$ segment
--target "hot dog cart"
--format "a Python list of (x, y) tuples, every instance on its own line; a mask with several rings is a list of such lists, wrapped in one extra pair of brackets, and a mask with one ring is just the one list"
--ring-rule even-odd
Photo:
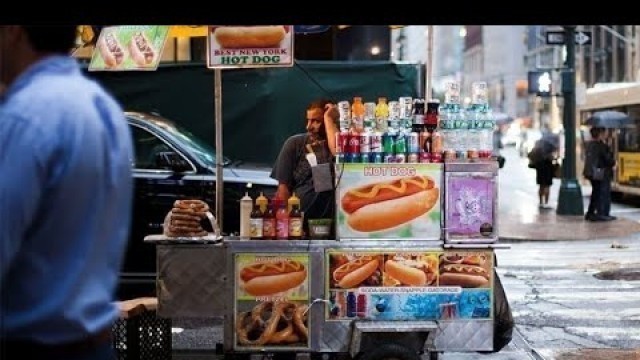
[(231, 237), (210, 236), (197, 240), (170, 239), (160, 235), (148, 236), (146, 240), (157, 244), (157, 278), (158, 314), (162, 317), (223, 317), (223, 350), (225, 354), (287, 353), (308, 354), (315, 353), (361, 355), (372, 359), (427, 352), (434, 358), (443, 351), (491, 351), (493, 347), (493, 312), (494, 250), (497, 237), (497, 163), (493, 161), (473, 161), (431, 164), (337, 164), (338, 171), (343, 172), (335, 194), (338, 202), (361, 181), (387, 183), (408, 177), (428, 177), (431, 191), (437, 192), (427, 212), (404, 224), (385, 231), (355, 231), (350, 228), (348, 215), (341, 210), (336, 215), (338, 240), (242, 240)]

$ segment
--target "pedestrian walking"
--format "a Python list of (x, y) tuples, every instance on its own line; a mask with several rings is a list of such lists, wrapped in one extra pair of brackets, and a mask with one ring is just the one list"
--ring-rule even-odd
[(122, 109), (103, 88), (83, 75), (77, 61), (68, 55), (75, 42), (76, 26), (47, 26), (1, 25), (0, 30), (0, 85), (7, 88), (0, 101), (0, 266), (0, 355), (3, 360), (28, 358), (78, 360), (106, 360), (115, 358), (110, 329), (120, 313), (114, 301), (119, 272), (125, 252), (131, 215), (132, 177), (130, 162), (133, 157), (131, 137)]
[(588, 208), (584, 218), (589, 221), (609, 221), (617, 219), (610, 215), (611, 203), (611, 181), (613, 178), (613, 170), (616, 164), (612, 149), (605, 142), (605, 128), (593, 127), (590, 130), (592, 140), (586, 144), (586, 153), (583, 174), (590, 182), (592, 187), (592, 191)]
[(549, 209), (553, 207), (549, 204), (550, 189), (553, 183), (553, 179), (555, 176), (558, 146), (559, 142), (558, 137), (551, 132), (546, 126), (542, 137), (536, 141), (533, 148), (528, 155), (529, 161), (529, 167), (536, 170), (536, 183), (539, 187), (538, 191), (539, 203), (539, 208), (544, 209)]

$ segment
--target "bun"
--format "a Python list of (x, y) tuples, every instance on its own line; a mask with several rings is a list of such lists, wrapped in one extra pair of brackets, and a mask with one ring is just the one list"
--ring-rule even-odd
[(143, 66), (151, 64), (153, 62), (156, 53), (152, 46), (152, 43), (148, 39), (143, 32), (135, 32), (132, 37), (129, 43), (129, 50), (131, 57), (138, 66)]
[(338, 287), (347, 289), (355, 287), (360, 284), (374, 274), (379, 264), (378, 258), (370, 256), (361, 256), (340, 266), (334, 270), (333, 277)]
[[(427, 285), (427, 276), (424, 270), (418, 268), (413, 266), (406, 265), (402, 262), (397, 261), (393, 260), (387, 260), (385, 264), (385, 271), (388, 275), (397, 280), (401, 283), (405, 285), (418, 286), (423, 286)], [(426, 268), (427, 264), (426, 263), (422, 263)]]
[(276, 294), (296, 287), (302, 284), (307, 276), (307, 272), (303, 264), (297, 261), (289, 260), (284, 261), (256, 263), (246, 266), (240, 271), (240, 278), (242, 281), (242, 286), (247, 293), (254, 296), (262, 296)]
[(478, 266), (466, 265), (450, 264), (441, 266), (440, 269), (439, 284), (442, 286), (460, 286), (466, 288), (488, 287), (490, 278), (489, 273), (485, 269)]
[(103, 36), (100, 37), (97, 43), (97, 47), (106, 67), (111, 68), (118, 66), (123, 63), (124, 57), (124, 51), (122, 46), (117, 38), (113, 32), (105, 32)]
[(279, 25), (273, 26), (231, 26), (217, 27), (214, 31), (214, 36), (219, 45), (223, 48), (263, 48), (278, 47), (286, 34), (285, 26)]

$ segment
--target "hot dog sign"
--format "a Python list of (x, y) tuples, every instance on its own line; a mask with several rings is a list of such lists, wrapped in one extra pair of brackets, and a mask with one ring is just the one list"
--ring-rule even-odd
[(294, 37), (292, 25), (252, 25), (248, 26), (210, 26), (208, 31), (207, 52), (207, 63), (209, 68), (240, 68), (273, 67), (293, 66), (293, 45)]
[(102, 29), (94, 50), (89, 68), (89, 71), (115, 71), (138, 70), (153, 70), (157, 69), (166, 40), (168, 36), (169, 26), (154, 26), (132, 25), (130, 26), (116, 26), (106, 27)]
[(436, 240), (440, 238), (440, 225), (441, 167), (437, 164), (340, 164), (338, 171), (342, 173), (337, 192), (339, 208), (337, 216), (337, 228), (341, 239), (360, 239), (364, 238)]

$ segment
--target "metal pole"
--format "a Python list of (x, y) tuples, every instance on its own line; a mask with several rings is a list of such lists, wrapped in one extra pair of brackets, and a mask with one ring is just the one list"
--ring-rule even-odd
[(216, 175), (215, 198), (215, 212), (216, 220), (221, 231), (223, 228), (223, 191), (224, 187), (223, 178), (223, 145), (222, 122), (222, 73), (221, 69), (217, 68), (214, 71), (214, 96), (215, 118), (215, 135), (216, 157)]
[(633, 75), (636, 81), (640, 82), (640, 25), (636, 25), (635, 27), (634, 38), (635, 42), (634, 51), (634, 68)]
[(583, 215), (584, 211), (584, 207), (580, 185), (576, 178), (576, 110), (575, 87), (575, 26), (565, 26), (565, 38), (567, 54), (566, 57), (566, 69), (563, 75), (564, 115), (563, 119), (565, 134), (565, 156), (563, 161), (562, 178), (558, 201), (557, 214), (562, 215)]
[(432, 98), (432, 85), (433, 51), (433, 34), (434, 26), (430, 24), (427, 28), (427, 57), (425, 65), (425, 104)]

